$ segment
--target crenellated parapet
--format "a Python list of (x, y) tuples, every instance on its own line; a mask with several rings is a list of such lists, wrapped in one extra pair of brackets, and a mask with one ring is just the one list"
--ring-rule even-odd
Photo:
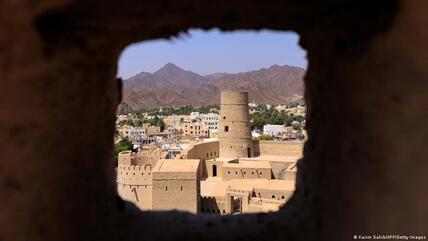
[(152, 166), (148, 164), (144, 166), (132, 165), (118, 165), (117, 172), (117, 182), (118, 184), (127, 185), (152, 185)]

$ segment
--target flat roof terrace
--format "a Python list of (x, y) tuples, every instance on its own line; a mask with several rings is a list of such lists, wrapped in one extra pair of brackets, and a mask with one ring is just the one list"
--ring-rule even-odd
[(200, 160), (196, 159), (160, 159), (156, 165), (154, 169), (154, 171), (161, 172), (196, 172), (198, 169)]
[(259, 161), (278, 162), (297, 162), (301, 157), (302, 159), (302, 155), (263, 155), (263, 154), (261, 155), (256, 157), (244, 158), (240, 158), (240, 160), (245, 161)]
[(220, 178), (216, 177), (211, 177), (201, 182), (201, 196), (209, 197), (213, 197), (226, 196), (227, 189), (232, 189), (249, 191), (256, 190), (264, 190), (287, 191), (295, 191), (295, 180), (278, 180), (256, 179), (236, 179), (224, 181)]

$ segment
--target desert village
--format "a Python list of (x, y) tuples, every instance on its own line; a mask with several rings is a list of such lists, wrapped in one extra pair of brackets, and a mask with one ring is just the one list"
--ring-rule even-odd
[[(206, 114), (202, 123), (209, 128), (201, 128), (201, 124), (183, 121), (182, 116), (171, 121), (183, 122), (182, 133), (195, 134), (206, 138), (192, 138), (185, 147), (175, 146), (164, 148), (147, 144), (156, 142), (152, 139), (140, 139), (142, 132), (160, 132), (149, 128), (156, 128), (145, 125), (143, 130), (132, 132), (122, 130), (123, 134), (138, 140), (146, 145), (136, 153), (129, 151), (120, 152), (118, 156), (117, 177), (117, 186), (119, 195), (124, 199), (133, 203), (142, 210), (177, 210), (195, 213), (230, 214), (277, 211), (292, 195), (295, 187), (296, 162), (302, 155), (303, 141), (255, 141), (251, 132), (248, 98), (248, 92), (224, 91), (221, 95), (221, 106), (219, 115)], [(166, 130), (164, 135), (166, 139), (173, 138), (173, 132)], [(212, 130), (216, 137), (209, 136)]]

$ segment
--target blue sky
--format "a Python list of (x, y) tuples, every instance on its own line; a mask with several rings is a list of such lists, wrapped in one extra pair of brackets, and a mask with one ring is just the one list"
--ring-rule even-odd
[(196, 73), (203, 75), (220, 72), (233, 73), (243, 72), (268, 67), (275, 64), (282, 65), (292, 65), (307, 68), (306, 52), (298, 45), (299, 36), (295, 33), (291, 32), (283, 32), (263, 30), (258, 32), (254, 31), (244, 31), (222, 32), (216, 29), (205, 31), (193, 29), (186, 34), (181, 34), (178, 38), (174, 38), (169, 40), (158, 40), (141, 42), (130, 45), (122, 52), (118, 65), (118, 76), (126, 79), (143, 71), (148, 72), (154, 72), (166, 64), (170, 62), (186, 70), (190, 70)]

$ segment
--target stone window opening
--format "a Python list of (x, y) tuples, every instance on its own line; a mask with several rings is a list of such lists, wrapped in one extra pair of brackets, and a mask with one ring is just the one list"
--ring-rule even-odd
[[(291, 29), (296, 28), (297, 24), (293, 22), (293, 18), (306, 20), (308, 17), (305, 15), (307, 11), (301, 11), (302, 13), (295, 13), (295, 16), (293, 12), (294, 11), (287, 11), (283, 14), (286, 16), (290, 13), (290, 19), (286, 18), (287, 21), (282, 20), (283, 19), (278, 16), (278, 14), (282, 9), (283, 5), (276, 5), (273, 3), (266, 3), (267, 7), (263, 4), (260, 4), (260, 7), (258, 8), (261, 18), (255, 18), (253, 24), (252, 22), (244, 24), (240, 18), (241, 15), (236, 13), (243, 13), (244, 17), (246, 12), (246, 8), (237, 9), (230, 5), (230, 9), (226, 9), (226, 13), (230, 11), (231, 15), (225, 15), (228, 16), (228, 19), (224, 20), (224, 16), (220, 19), (214, 14), (211, 20), (211, 17), (210, 20), (211, 22), (206, 23), (204, 26), (212, 26), (218, 24), (222, 27), (226, 27), (230, 29), (239, 28), (256, 28), (274, 26), (279, 29), (282, 28), (287, 29)], [(331, 56), (332, 54), (332, 59), (338, 61), (343, 61), (345, 65), (347, 63), (350, 67), (354, 67), (356, 61), (354, 60), (358, 60), (358, 56), (353, 56), (353, 54), (349, 54), (345, 57), (340, 55), (342, 53), (348, 51), (352, 50), (352, 51), (357, 53), (361, 51), (357, 50), (359, 49), (355, 50), (351, 48), (345, 44), (335, 46), (334, 44), (337, 44), (337, 40), (333, 38), (334, 39), (332, 39), (328, 41), (333, 43), (333, 46), (337, 47), (337, 49), (331, 48), (334, 50), (339, 52), (340, 51), (341, 53), (334, 53), (334, 51), (332, 51)], [(183, 19), (183, 23), (179, 26), (175, 26), (174, 24), (168, 23), (170, 24), (165, 24), (165, 26), (162, 31), (158, 31), (162, 33), (157, 33), (157, 35), (168, 36), (173, 34), (183, 29), (187, 28), (190, 24), (187, 19)], [(319, 97), (322, 96), (327, 96), (326, 93), (325, 93), (320, 90), (316, 88), (316, 84), (320, 85), (321, 83), (317, 81), (316, 77), (308, 76), (309, 82), (308, 80), (308, 85), (313, 88), (311, 90), (310, 88), (310, 93), (314, 93), (317, 95), (309, 96), (310, 97), (315, 99), (311, 102), (314, 102), (319, 101)], [(377, 32), (378, 30), (379, 27), (369, 27), (374, 25), (372, 25), (366, 24), (364, 20), (362, 24), (358, 25), (359, 27), (364, 26), (365, 23), (369, 29), (369, 31), (365, 32), (364, 33), (364, 38), (370, 38), (371, 34), (370, 30), (377, 30), (372, 32)], [(336, 24), (338, 24), (341, 19), (337, 16), (333, 15), (327, 20), (330, 20), (332, 28), (331, 32), (335, 32), (334, 26), (335, 28)], [(319, 62), (315, 62), (314, 65), (315, 68), (312, 73), (315, 75), (320, 74), (322, 80), (323, 78), (322, 73), (323, 75), (322, 68), (324, 66), (319, 66)], [(298, 25), (300, 30), (303, 33), (308, 32), (312, 33), (307, 28), (309, 28), (305, 22), (306, 21), (302, 21), (301, 24)], [(302, 45), (312, 46), (313, 48), (317, 46), (316, 45), (310, 42), (317, 42), (316, 39), (311, 38), (310, 40), (307, 39), (302, 41)], [(341, 43), (346, 42), (347, 38), (347, 31), (344, 29), (338, 29), (337, 32), (340, 32), (343, 39)], [(320, 159), (314, 159), (313, 163), (318, 164), (313, 167), (314, 171), (315, 170), (322, 168), (324, 166), (318, 162), (314, 162), (317, 161), (322, 160), (321, 156)], [(319, 104), (314, 106), (314, 110), (317, 109), (318, 113), (319, 113), (327, 109), (321, 104)], [(331, 76), (332, 80), (326, 83), (323, 83), (324, 86), (329, 87), (329, 83), (331, 86), (337, 82), (335, 78), (335, 76)], [(343, 79), (341, 80), (346, 80), (347, 74), (347, 72), (351, 72), (348, 70), (344, 70), (344, 71), (340, 73), (339, 78)], [(318, 11), (316, 8), (311, 9), (313, 8), (308, 7), (308, 10), (312, 10), (315, 14), (313, 15), (317, 16), (317, 17), (316, 21), (319, 17), (321, 19), (319, 20), (323, 20), (321, 14), (317, 15)], [(322, 226), (326, 227), (325, 220), (321, 219), (318, 230), (322, 230)], [(287, 4), (291, 4), (292, 8), (297, 6), (302, 8), (306, 5), (299, 4), (297, 2), (294, 6), (293, 4), (295, 3), (287, 2)], [(167, 11), (175, 11), (173, 10), (175, 9), (169, 10), (168, 5), (167, 3), (164, 12), (165, 10), (165, 15), (169, 17), (170, 12)], [(126, 18), (124, 13), (122, 16), (118, 15), (117, 19), (120, 23), (121, 22)], [(318, 192), (316, 184), (313, 188), (313, 186), (303, 186), (308, 190), (312, 189), (310, 188), (316, 189), (314, 190)], [(194, 18), (193, 14), (196, 15), (196, 13), (191, 12), (191, 9), (189, 15), (188, 13), (188, 18), (192, 20)], [(350, 10), (350, 15), (355, 18), (358, 19), (358, 14), (351, 11)], [(313, 120), (313, 124), (315, 132), (316, 131), (320, 130), (318, 128), (317, 130), (316, 120)], [(374, 12), (379, 11), (381, 16), (385, 16), (385, 12), (377, 9), (375, 9)], [(344, 91), (345, 92), (347, 91), (343, 86), (338, 84), (337, 88)], [(126, 36), (120, 36), (126, 41), (131, 41), (131, 38)], [(275, 228), (275, 222), (271, 222), (272, 224), (272, 229), (277, 230), (282, 230), (277, 227)], [(102, 96), (106, 96), (111, 97), (111, 95), (103, 94), (103, 90), (96, 93), (98, 93)], [(250, 228), (251, 228), (250, 224), (245, 224), (245, 230), (249, 229), (249, 232), (251, 232)], [(361, 34), (362, 33), (356, 32), (353, 36), (358, 39), (358, 38)], [(79, 11), (79, 4), (74, 3), (75, 8), (73, 9), (78, 9)], [(60, 43), (58, 44), (62, 44), (64, 40), (60, 39), (59, 37), (57, 41)], [(78, 23), (75, 28), (78, 28), (80, 21), (77, 17), (76, 20)], [(366, 62), (370, 63), (370, 55), (366, 58)], [(112, 87), (108, 86), (109, 82), (105, 85), (107, 86), (106, 90), (110, 90)], [(317, 58), (316, 54), (318, 53), (313, 53), (311, 56), (316, 59)], [(342, 104), (338, 107), (339, 111), (342, 106), (342, 105), (346, 108), (346, 104)], [(43, 33), (42, 32), (40, 39), (40, 41), (46, 41), (41, 37), (43, 37)], [(244, 7), (248, 5), (249, 10), (250, 8), (251, 10), (251, 5), (245, 3)], [(270, 20), (264, 20), (265, 15), (267, 17), (271, 16), (271, 18), (268, 18)], [(55, 47), (55, 43), (51, 43), (53, 49), (56, 50)], [(79, 54), (80, 53), (79, 51), (83, 52), (85, 50), (79, 50), (77, 47), (76, 50)], [(334, 90), (330, 91), (326, 90), (325, 92), (333, 93), (334, 95)], [(263, 219), (261, 221), (262, 224), (266, 222), (263, 221), (269, 222), (267, 220)], [(326, 3), (327, 7), (329, 7), (334, 4)], [(311, 175), (312, 174), (317, 178), (317, 177), (314, 173), (307, 173), (307, 175)], [(321, 143), (322, 145), (322, 139), (318, 140), (317, 144)], [(354, 96), (350, 96), (349, 99), (353, 101)], [(318, 27), (318, 26), (315, 20), (315, 23), (313, 27)], [(382, 73), (379, 73), (378, 78), (382, 77)], [(108, 10), (109, 9), (107, 6), (107, 14), (111, 14), (111, 12), (109, 13)], [(349, 84), (354, 84), (357, 82), (351, 82), (351, 79)], [(115, 34), (114, 28), (114, 26), (111, 31)], [(217, 225), (222, 225), (217, 223), (214, 226), (216, 229)], [(349, 59), (353, 60), (353, 62), (349, 63)], [(308, 152), (312, 151), (313, 150), (308, 148)], [(53, 30), (48, 32), (55, 32), (55, 28)], [(89, 38), (88, 36), (88, 43), (91, 43)], [(230, 21), (225, 24), (224, 22), (228, 20)], [(180, 229), (181, 230), (186, 230), (183, 228), (179, 227)], [(70, 12), (71, 16), (73, 16), (73, 12)], [(135, 18), (137, 23), (139, 18)], [(308, 195), (312, 195), (312, 191), (311, 193), (310, 191)], [(300, 198), (305, 198), (300, 196), (295, 199)], [(94, 21), (95, 25), (96, 26), (97, 21)], [(66, 43), (71, 46), (72, 46), (71, 43)], [(325, 168), (328, 170), (336, 170), (334, 169), (329, 169)], [(124, 47), (122, 46), (113, 46), (116, 47)], [(361, 87), (364, 92), (365, 88)], [(92, 188), (93, 186), (91, 185), (87, 185)], [(344, 20), (351, 21), (346, 18)], [(388, 38), (387, 34), (384, 34), (387, 36), (384, 38)], [(364, 43), (360, 43), (360, 45), (364, 45)], [(95, 83), (95, 81), (93, 81), (89, 83)], [(105, 93), (109, 93), (109, 91), (105, 91)], [(303, 184), (307, 183), (303, 180)], [(324, 197), (322, 193), (318, 195), (320, 195)], [(140, 218), (144, 220), (144, 216)], [(233, 235), (232, 231), (229, 235)], [(157, 21), (157, 18), (152, 21)], [(323, 45), (318, 45), (319, 48)], [(326, 55), (322, 57), (325, 59)], [(392, 88), (395, 86), (391, 84)], [(384, 4), (387, 5), (386, 7), (390, 6), (387, 4)], [(396, 20), (400, 22), (400, 19)], [(376, 22), (376, 19), (372, 21)], [(387, 29), (383, 31), (387, 32)], [(330, 46), (326, 44), (328, 48)], [(67, 47), (69, 46), (67, 45), (63, 45)], [(403, 66), (404, 70), (406, 66)], [(83, 157), (87, 157), (89, 155), (87, 155)], [(313, 196), (309, 196), (310, 199)], [(267, 216), (269, 219), (269, 213)], [(240, 218), (245, 220), (245, 216), (244, 218)], [(278, 9), (278, 12), (277, 11), (276, 13), (276, 9)], [(240, 6), (238, 3), (236, 5)], [(270, 10), (268, 10), (264, 9), (266, 8)], [(91, 15), (88, 15), (88, 19), (89, 17)], [(344, 82), (348, 83), (349, 82), (343, 81)], [(303, 231), (302, 229), (302, 235), (303, 233), (304, 229)], [(363, 8), (358, 8), (361, 9), (365, 9)], [(58, 24), (61, 26), (61, 23)], [(54, 36), (49, 36), (52, 37), (56, 37)], [(110, 3), (106, 3), (107, 5)], [(277, 20), (277, 19), (281, 19), (281, 20)], [(132, 29), (131, 27), (131, 31), (132, 33)], [(53, 52), (55, 53), (55, 51), (51, 51)], [(348, 93), (344, 93), (344, 95), (346, 94)], [(323, 123), (319, 123), (317, 124), (321, 124)], [(84, 190), (84, 186), (82, 189)], [(304, 15), (303, 12), (305, 12), (305, 13)], [(310, 228), (307, 229), (311, 230)], [(94, 15), (97, 16), (97, 14)], [(345, 23), (348, 24), (348, 22)], [(308, 36), (305, 37), (308, 38)], [(135, 39), (132, 40), (135, 41)], [(311, 83), (314, 82), (314, 84)], [(340, 129), (340, 127), (337, 128)], [(173, 223), (173, 221), (170, 222)], [(68, 9), (64, 10), (65, 11)], [(131, 35), (134, 36), (136, 35)], [(148, 37), (143, 37), (146, 38)], [(360, 41), (363, 42), (365, 41)], [(53, 56), (56, 57), (55, 55)], [(108, 59), (108, 54), (107, 57)], [(64, 181), (65, 183), (65, 178)], [(325, 194), (326, 195), (329, 193)], [(317, 229), (312, 229), (315, 230)]]

